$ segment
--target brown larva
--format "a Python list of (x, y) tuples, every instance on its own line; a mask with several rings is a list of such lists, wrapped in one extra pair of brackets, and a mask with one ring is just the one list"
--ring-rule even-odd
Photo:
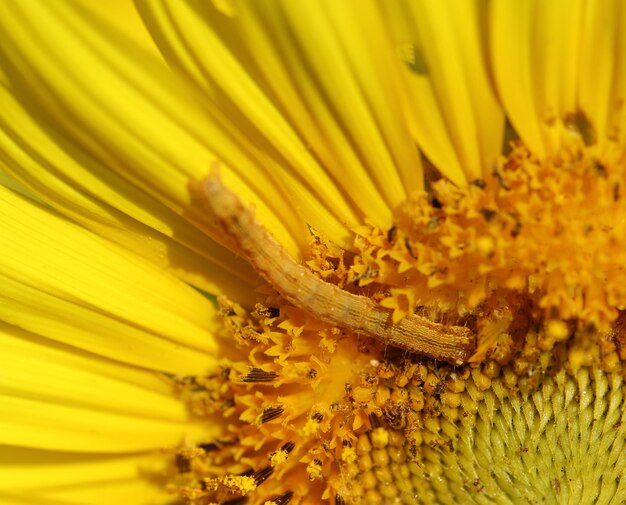
[(253, 210), (243, 205), (237, 195), (223, 185), (218, 175), (215, 173), (195, 186), (198, 193), (207, 203), (224, 230), (236, 243), (240, 251), (251, 264), (288, 302), (308, 312), (319, 320), (335, 325), (355, 334), (374, 338), (386, 344), (455, 364), (461, 364), (467, 361), (475, 348), (475, 338), (469, 328), (439, 324), (417, 315), (408, 316), (393, 325), (391, 310), (380, 306), (369, 298), (349, 293), (316, 277), (310, 270), (294, 261), (274, 238), (256, 219)]

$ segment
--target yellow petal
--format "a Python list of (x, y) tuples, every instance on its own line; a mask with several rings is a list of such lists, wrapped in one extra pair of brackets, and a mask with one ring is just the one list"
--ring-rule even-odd
[[(298, 3), (296, 18), (288, 20), (302, 32), (302, 39), (285, 44), (282, 39), (289, 36), (277, 15), (291, 16), (289, 4), (245, 4), (235, 6), (242, 18), (230, 19), (206, 2), (164, 2), (152, 0), (139, 3), (142, 14), (167, 59), (198, 85), (226, 120), (223, 129), (243, 131), (254, 143), (279, 161), (280, 178), (289, 193), (294, 193), (295, 204), (308, 222), (317, 227), (320, 203), (329, 208), (340, 221), (350, 226), (356, 225), (356, 210), (365, 211), (381, 220), (389, 220), (389, 208), (375, 184), (376, 179), (393, 200), (399, 200), (404, 192), (386, 145), (382, 145), (380, 129), (389, 125), (389, 119), (398, 108), (393, 106), (393, 96), (383, 94), (356, 75), (352, 75), (345, 56), (337, 51), (337, 37), (312, 37), (310, 23), (319, 23), (327, 31), (332, 21), (314, 4)], [(404, 143), (405, 159), (415, 162), (403, 164), (415, 181), (419, 179), (419, 162), (408, 144)], [(378, 109), (386, 99), (389, 106), (385, 118), (374, 116), (367, 106)], [(388, 130), (393, 147), (401, 144), (407, 137)], [(329, 222), (321, 229), (334, 239), (333, 223)], [(372, 135), (365, 144), (360, 133), (368, 129)], [(326, 41), (328, 47), (314, 48), (316, 42)], [(343, 31), (358, 44), (353, 32)], [(331, 81), (330, 76), (338, 71), (342, 73)], [(394, 129), (401, 131), (401, 117)], [(377, 125), (375, 121), (384, 119), (386, 124)], [(380, 83), (383, 79), (381, 74), (374, 77)], [(364, 49), (353, 45), (351, 51)], [(318, 65), (324, 65), (323, 72), (319, 71)], [(336, 15), (345, 16), (333, 8)], [(309, 27), (299, 27), (305, 21)]]
[(620, 0), (600, 2), (555, 0), (519, 2), (509, 1), (492, 2), (490, 16), (490, 46), (496, 85), (510, 121), (524, 142), (540, 157), (555, 154), (568, 135), (572, 116), (579, 116), (590, 123), (581, 134), (587, 143), (597, 144), (601, 153), (605, 151), (609, 143), (624, 142), (626, 83), (626, 53), (623, 34), (626, 23), (626, 9)]
[[(611, 98), (608, 105), (609, 113), (606, 137), (610, 140), (615, 142), (622, 147), (622, 155), (626, 155), (626, 48), (626, 5), (622, 2), (618, 2), (619, 9), (616, 15), (619, 25), (617, 30), (615, 48), (616, 54), (611, 94)], [(626, 162), (623, 158), (622, 163)]]
[(46, 490), (36, 494), (37, 497), (52, 500), (61, 500), (66, 503), (78, 505), (109, 505), (114, 502), (126, 505), (155, 505), (159, 504), (172, 505), (172, 495), (164, 490), (157, 487), (157, 483), (147, 482), (144, 474), (136, 478), (104, 482), (98, 482), (81, 486), (69, 486), (50, 490)]
[(584, 2), (583, 17), (580, 41), (580, 65), (578, 79), (578, 106), (590, 120), (595, 129), (601, 155), (608, 148), (610, 143), (618, 143), (622, 156), (626, 150), (626, 4), (620, 0), (608, 0), (601, 2)]
[(511, 1), (504, 1), (491, 3), (489, 23), (490, 49), (496, 86), (509, 120), (522, 139), (534, 153), (541, 157), (545, 156), (547, 152), (542, 133), (541, 118), (536, 102), (534, 80), (542, 78), (535, 74), (531, 57), (534, 48), (533, 31), (534, 14), (536, 5), (534, 1), (517, 2)]
[(186, 435), (197, 437), (203, 428), (184, 421), (159, 420), (148, 418), (94, 410), (93, 408), (52, 403), (9, 395), (0, 394), (0, 444), (6, 444), (43, 449), (79, 452), (91, 452), (114, 453), (153, 450), (166, 446), (179, 444)]
[[(158, 487), (159, 483), (150, 482), (141, 474), (136, 471), (133, 478), (102, 480), (82, 484), (23, 491), (0, 491), (0, 499), (3, 505), (107, 505), (113, 503), (120, 503), (124, 505), (151, 505), (171, 503), (172, 495)], [(93, 475), (98, 475), (98, 471), (106, 473), (106, 468), (98, 464), (92, 464), (88, 461), (82, 461), (77, 464), (71, 465), (59, 465), (59, 471), (72, 475), (79, 468), (84, 468)], [(33, 472), (37, 472), (38, 477), (43, 476), (47, 473), (46, 469), (41, 469), (38, 465), (34, 464), (26, 467), (23, 471), (33, 481)], [(122, 466), (126, 462), (122, 460), (118, 466)]]
[(158, 50), (136, 10), (133, 0), (107, 0), (107, 2), (92, 2), (89, 0), (79, 0), (89, 8), (93, 9), (96, 13), (118, 28), (126, 35), (145, 49), (152, 52), (155, 55), (159, 55)]
[[(149, 382), (154, 379), (155, 373), (108, 361), (97, 356), (74, 352), (71, 348), (49, 345), (45, 340), (3, 325), (2, 339), (6, 346), (0, 365), (3, 371), (3, 379), (0, 388), (0, 443), (16, 447), (13, 452), (28, 448), (85, 453), (119, 453), (159, 449), (166, 446), (178, 444), (186, 437), (204, 439), (212, 428), (191, 423), (186, 406), (169, 395), (132, 382)], [(51, 464), (61, 462), (66, 458), (49, 455), (43, 458)], [(19, 488), (19, 483), (12, 483), (10, 489)], [(58, 480), (60, 476), (53, 473), (49, 477)], [(8, 461), (0, 459), (0, 467)]]
[(194, 290), (140, 258), (84, 230), (10, 190), (0, 187), (0, 236), (2, 240), (0, 251), (0, 276), (3, 288), (0, 294), (0, 319), (50, 338), (116, 359), (153, 369), (182, 373), (200, 372), (212, 364), (217, 346), (211, 332), (216, 328), (213, 305)]
[(480, 177), (484, 171), (489, 171), (500, 152), (504, 129), (504, 114), (492, 88), (485, 51), (486, 40), (484, 30), (486, 15), (484, 2), (475, 1), (455, 2), (382, 2), (397, 45), (398, 58), (402, 57), (406, 63), (405, 76), (409, 92), (407, 104), (415, 137), (424, 153), (443, 174), (459, 185)]
[[(100, 357), (62, 346), (4, 323), (0, 321), (0, 337), (3, 343), (3, 352), (0, 356), (0, 367), (4, 377), (0, 385), (0, 393), (66, 405), (73, 405), (149, 418), (183, 421), (187, 418), (183, 407), (172, 395), (172, 385), (167, 391), (152, 391), (143, 384), (133, 384), (139, 375), (157, 382), (157, 373), (149, 372), (120, 364)], [(168, 386), (165, 377), (160, 377), (164, 389)], [(108, 372), (109, 366), (114, 371)], [(116, 371), (120, 376), (114, 377)]]
[(66, 501), (62, 501), (54, 499), (50, 500), (27, 493), (17, 493), (0, 491), (0, 500), (3, 505), (73, 505)]
[[(43, 203), (37, 196), (33, 194), (28, 190), (13, 177), (9, 175), (3, 163), (2, 156), (0, 156), (0, 186), (6, 187), (31, 199), (40, 203)], [(0, 130), (0, 137), (2, 136), (2, 132)]]
[(238, 22), (245, 44), (244, 59), (248, 51), (261, 75), (261, 82), (267, 83), (267, 93), (274, 97), (292, 124), (323, 162), (325, 168), (343, 187), (343, 192), (364, 214), (384, 223), (388, 218), (388, 211), (405, 198), (406, 193), (421, 188), (423, 183), (420, 161), (410, 136), (399, 96), (400, 80), (399, 66), (379, 11), (372, 1), (320, 2), (286, 2), (267, 3), (241, 2), (237, 4)]
[(0, 120), (0, 153), (5, 170), (10, 173), (26, 187), (69, 217), (102, 235), (162, 266), (170, 269), (183, 279), (210, 293), (223, 294), (242, 303), (252, 303), (251, 283), (258, 277), (246, 263), (203, 234), (183, 218), (170, 210), (144, 191), (108, 169), (86, 151), (68, 139), (50, 134), (51, 128), (34, 120), (6, 89), (0, 91), (0, 101), (3, 105), (3, 114)]
[(349, 235), (342, 219), (338, 220), (305, 186), (295, 183), (295, 175), (280, 170), (281, 162), (270, 152), (259, 147), (240, 130), (230, 131), (207, 112), (207, 102), (179, 79), (159, 60), (130, 41), (104, 20), (74, 2), (39, 2), (28, 0), (17, 5), (0, 4), (7, 78), (22, 104), (54, 128), (55, 133), (76, 141), (107, 167), (147, 192), (179, 214), (203, 227), (218, 240), (223, 240), (211, 219), (198, 208), (193, 207), (188, 186), (189, 180), (205, 177), (216, 160), (224, 160), (224, 179), (232, 187), (236, 187), (244, 200), (255, 204), (260, 219), (294, 255), (307, 241), (307, 230), (296, 208), (307, 208), (313, 225), (322, 224), (331, 236), (344, 240)]
[[(153, 455), (145, 454), (117, 455), (49, 451), (12, 446), (1, 446), (0, 451), (0, 471), (4, 478), (0, 482), (0, 490), (12, 491), (28, 491), (35, 492), (43, 489), (71, 485), (78, 486), (95, 482), (137, 478), (142, 465), (149, 464)], [(37, 474), (37, 478), (32, 477)]]

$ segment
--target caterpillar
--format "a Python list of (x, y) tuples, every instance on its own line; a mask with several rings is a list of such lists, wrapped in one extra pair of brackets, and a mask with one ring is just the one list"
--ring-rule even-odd
[(350, 293), (317, 277), (309, 269), (295, 261), (256, 218), (252, 207), (244, 205), (236, 194), (223, 184), (218, 174), (215, 170), (208, 178), (194, 184), (194, 189), (216, 217), (223, 231), (233, 239), (242, 255), (273, 287), (282, 297), (295, 306), (306, 311), (320, 321), (326, 322), (358, 335), (370, 337), (389, 345), (414, 353), (458, 365), (465, 363), (472, 354), (476, 344), (475, 337), (469, 328), (438, 323), (416, 314), (410, 315), (394, 324), (392, 320), (392, 310), (382, 307), (367, 297)]

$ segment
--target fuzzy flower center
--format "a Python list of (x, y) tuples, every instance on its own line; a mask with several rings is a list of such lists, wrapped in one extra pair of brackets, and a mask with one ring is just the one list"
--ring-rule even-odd
[(444, 180), (433, 182), (430, 192), (412, 196), (397, 212), (397, 226), (386, 232), (367, 226), (361, 227), (356, 244), (360, 252), (349, 270), (328, 269), (323, 260), (316, 265), (323, 274), (345, 284), (357, 281), (360, 286), (367, 286), (382, 305), (394, 310), (394, 320), (416, 311), (424, 313), (433, 319), (453, 324), (461, 322), (477, 329), (478, 347), (471, 361), (480, 362), (492, 359), (502, 365), (520, 357), (520, 349), (534, 341), (536, 353), (551, 349), (558, 343), (567, 343), (569, 365), (573, 370), (601, 362), (607, 370), (617, 369), (619, 361), (626, 359), (626, 345), (615, 334), (616, 322), (626, 308), (626, 175), (625, 163), (600, 163), (582, 143), (575, 143), (556, 159), (540, 162), (523, 146), (515, 145), (509, 156), (501, 160), (488, 180), (478, 180), (462, 190)]
[[(415, 313), (439, 324), (470, 328), (478, 340), (470, 362), (461, 367), (421, 357), (315, 319), (305, 308), (296, 308), (277, 293), (268, 295), (252, 311), (220, 299), (224, 329), (232, 349), (219, 369), (206, 376), (177, 378), (178, 390), (196, 416), (224, 426), (222, 437), (177, 450), (170, 488), (193, 504), (372, 504), (429, 502), (452, 491), (469, 496), (500, 492), (519, 500), (534, 498), (505, 483), (510, 479), (533, 479), (532, 471), (554, 472), (550, 458), (556, 458), (584, 477), (588, 460), (563, 453), (545, 419), (552, 418), (563, 431), (576, 430), (581, 444), (589, 442), (590, 423), (567, 422), (591, 408), (584, 395), (589, 386), (598, 389), (598, 397), (612, 397), (592, 409), (604, 411), (603, 430), (616, 429), (608, 448), (619, 456), (613, 463), (598, 456), (597, 466), (626, 469), (623, 374), (626, 357), (626, 197), (626, 170), (623, 164), (599, 161), (583, 143), (573, 143), (556, 158), (540, 162), (519, 144), (495, 166), (492, 176), (461, 189), (444, 180), (433, 181), (428, 192), (414, 195), (397, 210), (395, 227), (385, 231), (367, 224), (357, 230), (353, 251), (345, 251), (316, 236), (306, 266), (321, 279), (357, 296), (366, 296), (392, 312), (393, 324)], [(495, 470), (483, 466), (490, 443), (503, 452)], [(557, 500), (566, 481), (555, 472), (546, 486)], [(436, 484), (448, 467), (464, 472), (447, 477), (441, 490)], [(567, 420), (553, 410), (539, 412), (546, 403), (568, 412)], [(523, 412), (524, 427), (512, 414)]]

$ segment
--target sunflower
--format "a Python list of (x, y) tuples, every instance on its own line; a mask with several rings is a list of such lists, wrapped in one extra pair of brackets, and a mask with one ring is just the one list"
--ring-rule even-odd
[(235, 504), (592, 503), (626, 503), (626, 45), (626, 4), (621, 1), (320, 1), (138, 0), (134, 2), (2, 0), (0, 179), (0, 333), (0, 502), (11, 504)]

